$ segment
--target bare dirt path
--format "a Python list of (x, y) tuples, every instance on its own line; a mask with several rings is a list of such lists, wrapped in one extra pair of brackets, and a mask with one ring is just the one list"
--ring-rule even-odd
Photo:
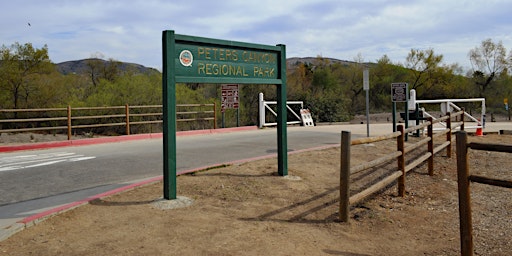
[[(156, 208), (152, 203), (162, 195), (162, 184), (159, 182), (99, 200), (51, 218), (19, 233), (0, 243), (0, 255), (343, 255), (347, 256), (376, 255), (460, 255), (455, 153), (451, 159), (442, 154), (435, 157), (435, 176), (428, 176), (425, 166), (414, 170), (407, 177), (407, 196), (397, 197), (396, 186), (390, 187), (367, 201), (352, 208), (350, 223), (338, 223), (339, 147), (325, 150), (305, 152), (289, 156), (289, 178), (276, 176), (276, 159), (261, 160), (178, 177), (178, 195), (193, 199), (192, 205), (186, 208), (163, 210)], [(509, 255), (512, 250), (512, 190), (475, 184), (472, 188), (475, 255)], [(511, 157), (504, 153), (471, 151), (470, 164), (472, 171), (504, 178), (512, 179)], [(397, 148), (393, 140), (369, 145), (359, 145), (352, 148), (352, 165), (370, 160)], [(512, 136), (487, 135), (483, 137), (470, 137), (471, 140), (512, 144)]]

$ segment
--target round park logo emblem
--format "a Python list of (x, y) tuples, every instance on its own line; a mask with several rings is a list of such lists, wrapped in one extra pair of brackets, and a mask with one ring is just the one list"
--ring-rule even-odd
[(193, 57), (192, 53), (188, 50), (182, 50), (179, 57), (180, 63), (184, 66), (191, 66), (193, 61)]

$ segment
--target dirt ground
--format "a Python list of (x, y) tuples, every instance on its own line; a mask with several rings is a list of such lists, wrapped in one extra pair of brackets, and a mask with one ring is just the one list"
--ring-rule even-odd
[[(178, 209), (163, 210), (156, 207), (153, 202), (162, 196), (162, 183), (158, 182), (94, 201), (89, 204), (58, 215), (20, 232), (0, 243), (0, 255), (336, 255), (351, 256), (374, 255), (460, 255), (459, 225), (455, 149), (450, 159), (443, 151), (435, 157), (435, 176), (428, 176), (425, 165), (409, 172), (406, 183), (407, 194), (404, 198), (397, 196), (396, 183), (361, 204), (352, 206), (349, 223), (338, 222), (339, 196), (339, 169), (340, 147), (292, 154), (288, 159), (289, 177), (276, 176), (277, 159), (266, 159), (177, 177), (178, 195), (194, 200), (191, 206)], [(472, 197), (475, 255), (510, 255), (512, 248), (512, 190), (472, 183)], [(512, 180), (511, 158), (505, 153), (470, 150), (470, 162), (471, 172)], [(352, 166), (374, 159), (396, 149), (396, 142), (391, 140), (372, 144), (352, 146)], [(391, 170), (397, 165), (393, 163), (374, 169), (373, 174), (353, 176), (354, 189), (367, 186), (363, 183)], [(487, 135), (482, 137), (468, 137), (472, 141), (477, 141), (512, 144), (512, 135)]]

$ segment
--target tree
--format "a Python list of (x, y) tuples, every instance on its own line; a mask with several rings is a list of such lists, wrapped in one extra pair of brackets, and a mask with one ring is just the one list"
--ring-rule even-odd
[(436, 77), (440, 71), (440, 65), (442, 61), (444, 55), (436, 55), (433, 49), (421, 50), (416, 49), (412, 49), (406, 58), (405, 67), (409, 69), (412, 73), (414, 81), (409, 89), (414, 89), (418, 91), (418, 96), (426, 93), (433, 89), (433, 87), (437, 84), (433, 81), (440, 82)]
[(383, 55), (380, 59), (378, 59), (375, 65), (371, 66), (370, 75), (370, 103), (373, 104), (373, 108), (379, 111), (383, 110), (388, 111), (391, 109), (392, 103), (390, 92), (391, 83), (406, 81), (407, 71), (403, 67), (393, 64), (387, 55)]
[(486, 91), (491, 85), (496, 78), (500, 76), (502, 72), (506, 71), (507, 65), (510, 63), (507, 61), (506, 50), (501, 41), (495, 44), (491, 39), (487, 39), (482, 41), (481, 45), (469, 51), (468, 55), (472, 66), (473, 71), (472, 76), (479, 90), (479, 96), (483, 97)]
[(107, 61), (103, 60), (103, 55), (97, 52), (92, 58), (88, 59), (86, 63), (88, 68), (88, 72), (94, 87), (97, 87), (101, 79), (106, 80), (110, 82), (114, 82), (116, 78), (120, 77), (120, 62), (115, 60), (111, 58)]
[(317, 56), (314, 63), (314, 67), (312, 77), (311, 85), (312, 89), (311, 94), (316, 95), (325, 91), (333, 90), (334, 88), (339, 87), (337, 80), (332, 71), (332, 65), (333, 65), (329, 59), (321, 57), (322, 56)]
[(54, 71), (48, 74), (34, 75), (31, 79), (33, 86), (33, 90), (30, 97), (30, 100), (26, 102), (23, 102), (23, 108), (38, 108), (61, 107), (66, 106), (67, 101), (71, 96), (70, 89), (76, 85), (76, 83), (64, 76), (55, 69)]
[(290, 66), (294, 67), (287, 71), (287, 89), (288, 97), (294, 100), (303, 99), (312, 91), (313, 69), (312, 71), (313, 66), (311, 63), (305, 62), (298, 62)]
[[(96, 91), (83, 99), (85, 106), (119, 106), (127, 104), (132, 105), (150, 105), (161, 104), (162, 99), (161, 74), (154, 72), (156, 73), (145, 74), (127, 73), (112, 82), (106, 79), (100, 80)], [(192, 89), (184, 91), (187, 92), (179, 96), (178, 101), (185, 99), (186, 100), (191, 100), (191, 98), (183, 96), (187, 94), (193, 95), (198, 94)], [(194, 101), (188, 102), (184, 101), (188, 103), (197, 103)], [(73, 104), (80, 104), (79, 101)], [(183, 102), (177, 102), (180, 104)]]
[(343, 66), (339, 66), (339, 75), (340, 83), (343, 84), (344, 92), (351, 100), (350, 110), (351, 114), (359, 114), (364, 112), (365, 108), (365, 99), (363, 87), (363, 70), (369, 67), (364, 63), (364, 59), (360, 53), (354, 58), (354, 62), (352, 62)]
[(11, 103), (11, 105), (1, 106), (0, 107), (9, 108), (19, 108), (20, 102), (23, 98), (26, 104), (35, 89), (35, 82), (40, 74), (49, 74), (54, 68), (50, 61), (48, 54), (48, 48), (45, 44), (41, 49), (34, 48), (31, 43), (21, 44), (17, 42), (8, 47), (4, 45), (0, 48), (0, 94), (6, 94), (8, 95), (0, 98), (7, 98)]

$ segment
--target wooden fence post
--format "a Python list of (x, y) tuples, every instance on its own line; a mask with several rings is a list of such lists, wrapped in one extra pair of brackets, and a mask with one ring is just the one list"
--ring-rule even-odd
[(68, 140), (71, 140), (72, 138), (72, 128), (71, 111), (71, 107), (69, 104), (67, 107), (67, 134)]
[(406, 176), (405, 163), (405, 149), (404, 142), (405, 138), (404, 133), (404, 127), (403, 125), (399, 125), (395, 128), (401, 133), (401, 135), (397, 137), (397, 151), (400, 151), (401, 153), (397, 160), (398, 166), (398, 171), (402, 171), (402, 175), (399, 177), (398, 182), (398, 193), (401, 197), (405, 197), (405, 180)]
[(452, 138), (452, 129), (451, 118), (451, 114), (449, 111), (447, 114), (449, 118), (447, 119), (446, 124), (448, 129), (449, 129), (448, 133), (446, 133), (446, 140), (450, 142), (450, 143), (446, 148), (446, 153), (448, 158), (451, 158), (452, 152), (452, 142), (451, 144)]
[(349, 213), (350, 209), (349, 196), (350, 172), (350, 161), (351, 139), (351, 132), (347, 131), (342, 131), (341, 136), (340, 171), (340, 196), (339, 213), (339, 217), (341, 222), (349, 222)]
[(127, 104), (125, 104), (125, 108), (126, 122), (126, 135), (130, 135), (130, 116), (129, 105)]
[(427, 134), (429, 138), (430, 136), (430, 140), (428, 143), (428, 152), (432, 153), (431, 154), (431, 155), (428, 159), (428, 172), (430, 176), (433, 176), (434, 167), (433, 169), (434, 163), (434, 151), (433, 132), (433, 118), (429, 116), (428, 121), (431, 124), (427, 126)]
[(456, 134), (456, 144), (457, 166), (458, 193), (459, 201), (460, 234), (461, 252), (461, 256), (468, 256), (473, 255), (473, 248), (472, 225), (471, 206), (470, 189), (467, 147), (467, 133), (462, 131)]

